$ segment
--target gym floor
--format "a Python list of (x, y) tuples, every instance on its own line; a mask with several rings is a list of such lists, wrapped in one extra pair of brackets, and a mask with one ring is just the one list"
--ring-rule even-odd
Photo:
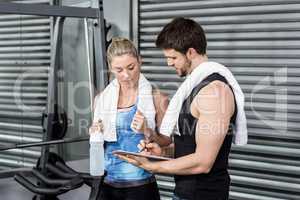
[[(3, 178), (5, 179), (0, 179), (0, 200), (31, 200), (34, 195), (34, 194), (27, 190), (13, 179), (14, 178)], [(73, 190), (59, 196), (57, 197), (61, 200), (83, 200), (88, 199), (90, 191), (90, 187), (86, 186), (88, 185), (83, 185), (83, 186), (75, 190)], [(76, 170), (83, 172), (88, 172), (89, 167), (89, 160), (81, 160), (79, 161), (74, 161), (67, 163), (69, 166)]]

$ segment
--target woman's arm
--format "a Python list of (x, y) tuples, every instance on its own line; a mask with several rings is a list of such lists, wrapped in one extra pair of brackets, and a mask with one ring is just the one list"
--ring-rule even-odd
[(155, 142), (162, 146), (162, 147), (170, 145), (172, 143), (172, 139), (171, 138), (161, 134), (158, 131), (165, 113), (167, 109), (169, 102), (169, 100), (168, 95), (163, 93), (156, 89), (157, 90), (153, 90), (153, 96), (154, 104), (156, 111), (156, 118), (155, 116), (156, 124), (156, 130), (146, 129), (145, 131), (145, 135), (149, 134), (150, 138), (150, 140)]
[[(88, 130), (89, 130), (88, 132), (89, 134), (102, 132), (103, 130), (103, 125), (101, 120), (100, 120), (97, 122), (93, 122), (93, 118), (92, 121), (92, 123), (89, 128)], [(98, 93), (94, 98), (93, 102), (91, 106), (91, 109), (93, 113), (95, 112), (96, 104), (101, 93)]]
[(155, 130), (148, 128), (146, 119), (145, 118), (143, 114), (143, 113), (138, 110), (135, 115), (133, 119), (132, 126), (133, 129), (138, 132), (143, 132), (145, 136), (145, 140), (148, 142), (154, 142), (160, 145), (161, 146), (167, 146), (171, 144), (172, 140), (171, 138), (161, 134), (158, 131), (165, 113), (167, 109), (169, 100), (167, 95), (162, 93), (157, 90), (153, 90), (153, 97), (154, 105), (156, 112), (155, 120), (156, 122), (156, 126)]

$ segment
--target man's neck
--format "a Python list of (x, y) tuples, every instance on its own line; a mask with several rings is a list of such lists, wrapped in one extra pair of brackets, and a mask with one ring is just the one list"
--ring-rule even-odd
[(191, 66), (188, 74), (191, 74), (193, 70), (201, 64), (208, 61), (208, 58), (206, 54), (204, 55), (199, 55), (194, 58), (191, 62)]

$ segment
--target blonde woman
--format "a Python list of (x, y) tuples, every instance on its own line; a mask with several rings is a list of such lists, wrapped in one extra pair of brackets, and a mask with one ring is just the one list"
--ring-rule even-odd
[[(160, 124), (168, 104), (168, 97), (157, 90), (152, 90), (149, 100), (145, 100), (141, 93), (143, 89), (140, 84), (143, 83), (150, 85), (146, 79), (141, 73), (141, 59), (134, 45), (130, 40), (123, 38), (113, 38), (112, 42), (108, 48), (107, 52), (107, 56), (109, 67), (115, 78), (110, 84), (95, 100), (95, 118), (90, 130), (91, 134), (100, 128), (104, 130), (104, 137), (106, 138), (105, 147), (105, 169), (107, 173), (102, 190), (101, 198), (104, 200), (156, 200), (160, 199), (158, 188), (153, 174), (117, 158), (112, 152), (116, 150), (121, 150), (139, 152), (137, 145), (144, 139), (155, 141), (160, 144), (166, 144), (170, 143), (170, 139), (162, 135), (155, 133)], [(139, 105), (142, 109), (144, 106), (150, 108), (151, 101), (153, 101), (153, 123), (154, 127), (150, 128), (151, 120), (151, 112), (147, 117), (139, 109)], [(111, 114), (102, 114), (101, 122), (98, 122), (97, 113), (108, 109), (109, 105), (114, 106), (114, 102), (116, 98), (117, 109), (115, 114), (112, 107)], [(116, 135), (110, 134), (116, 130)]]

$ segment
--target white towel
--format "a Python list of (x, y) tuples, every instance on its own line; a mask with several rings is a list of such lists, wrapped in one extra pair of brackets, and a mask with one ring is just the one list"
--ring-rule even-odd
[(244, 95), (238, 83), (228, 68), (218, 63), (214, 62), (204, 62), (194, 69), (190, 75), (186, 79), (179, 88), (171, 100), (162, 122), (160, 129), (160, 133), (169, 136), (173, 133), (180, 135), (178, 131), (178, 120), (182, 105), (184, 101), (191, 93), (194, 88), (195, 87), (208, 76), (214, 73), (218, 73), (224, 77), (232, 88), (235, 96), (237, 107), (237, 114), (235, 126), (234, 131), (234, 143), (238, 145), (243, 145), (247, 143), (248, 136), (247, 131), (247, 124), (246, 117), (244, 109)]
[[(119, 95), (120, 86), (117, 80), (115, 79), (108, 85), (95, 101), (95, 109), (93, 122), (98, 122), (99, 119), (101, 119), (103, 123), (104, 140), (112, 142), (117, 140), (116, 127), (116, 121), (117, 107)], [(140, 74), (138, 86), (138, 96), (137, 109), (141, 111), (145, 117), (149, 128), (154, 130), (156, 125), (155, 120), (155, 115), (156, 113), (153, 101), (152, 87), (149, 81), (141, 74)]]

